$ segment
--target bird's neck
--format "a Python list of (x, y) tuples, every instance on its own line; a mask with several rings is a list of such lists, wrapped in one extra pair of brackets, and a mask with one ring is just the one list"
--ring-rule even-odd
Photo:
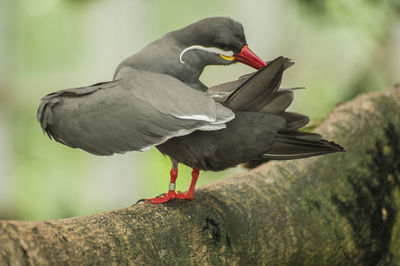
[(139, 52), (124, 60), (117, 68), (114, 75), (114, 79), (117, 79), (129, 74), (129, 72), (135, 69), (143, 70), (156, 73), (165, 74), (172, 76), (176, 78), (191, 87), (198, 90), (205, 91), (208, 89), (199, 79), (200, 76), (206, 64), (201, 61), (195, 54), (186, 58), (184, 63), (180, 62), (180, 54), (185, 47), (177, 43), (172, 36), (167, 34), (167, 35), (151, 43), (145, 47)]

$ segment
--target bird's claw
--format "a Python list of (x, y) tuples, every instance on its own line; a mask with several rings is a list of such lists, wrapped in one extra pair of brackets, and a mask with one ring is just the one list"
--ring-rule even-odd
[(160, 195), (154, 198), (147, 199), (143, 199), (139, 200), (136, 204), (140, 203), (141, 202), (153, 204), (158, 204), (167, 202), (171, 200), (172, 199), (193, 200), (194, 196), (194, 193), (191, 191), (184, 192), (180, 192), (180, 190), (177, 194), (176, 192), (171, 190), (167, 193), (160, 194)]
[(157, 204), (164, 203), (169, 201), (172, 199), (177, 198), (177, 195), (175, 191), (170, 190), (168, 193), (164, 193), (154, 198), (139, 200), (144, 202), (146, 203), (155, 204)]
[(176, 196), (177, 199), (192, 200), (194, 199), (194, 193), (190, 191), (186, 191), (188, 192), (178, 192)]

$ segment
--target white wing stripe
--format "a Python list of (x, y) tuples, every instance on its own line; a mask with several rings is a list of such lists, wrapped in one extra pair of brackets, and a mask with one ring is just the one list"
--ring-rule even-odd
[(216, 119), (214, 119), (205, 115), (198, 115), (194, 114), (196, 115), (188, 115), (183, 116), (173, 115), (177, 118), (189, 120), (198, 120), (210, 122), (215, 122)]

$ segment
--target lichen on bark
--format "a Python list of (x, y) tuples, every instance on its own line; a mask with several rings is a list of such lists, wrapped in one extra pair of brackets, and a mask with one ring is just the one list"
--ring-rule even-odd
[(114, 211), (82, 217), (45, 221), (0, 221), (0, 264), (23, 265), (91, 265), (95, 264), (170, 265), (389, 265), (395, 265), (400, 259), (400, 223), (399, 219), (400, 189), (399, 183), (400, 163), (400, 111), (400, 85), (386, 90), (363, 95), (352, 101), (339, 105), (316, 130), (327, 138), (336, 141), (346, 148), (347, 152), (311, 158), (289, 161), (272, 161), (250, 171), (199, 188), (193, 201), (174, 201), (161, 205), (140, 204)]

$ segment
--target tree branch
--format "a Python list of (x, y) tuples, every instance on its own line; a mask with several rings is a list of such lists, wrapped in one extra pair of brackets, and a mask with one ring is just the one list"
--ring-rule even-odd
[(191, 202), (174, 201), (163, 205), (141, 204), (119, 210), (83, 217), (45, 221), (0, 221), (0, 262), (13, 265), (26, 264), (43, 265), (47, 264), (62, 265), (112, 264), (161, 265), (177, 264), (280, 265), (336, 265), (340, 264), (391, 265), (400, 260), (400, 221), (398, 216), (400, 203), (400, 85), (386, 90), (363, 95), (352, 101), (338, 106), (325, 120), (316, 131), (344, 146), (348, 152), (299, 160), (270, 162), (250, 171), (236, 175), (228, 179), (201, 187)]

